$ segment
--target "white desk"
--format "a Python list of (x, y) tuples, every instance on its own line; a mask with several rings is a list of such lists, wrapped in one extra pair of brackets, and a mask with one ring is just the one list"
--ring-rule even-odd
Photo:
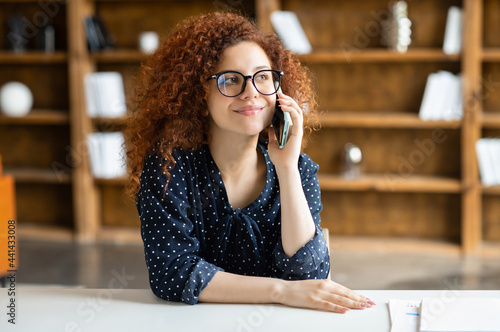
[(377, 306), (363, 311), (352, 310), (345, 315), (273, 305), (198, 304), (194, 306), (163, 301), (155, 297), (150, 290), (92, 289), (33, 288), (16, 288), (16, 326), (8, 323), (7, 306), (10, 300), (6, 289), (0, 289), (0, 305), (1, 309), (0, 322), (0, 331), (91, 331), (95, 332), (104, 331), (239, 331), (245, 332), (256, 331), (375, 331), (389, 332), (390, 328), (390, 321), (387, 304), (389, 299), (398, 299), (419, 300), (425, 297), (441, 298), (447, 301), (456, 297), (493, 297), (500, 298), (500, 291), (455, 291), (451, 290), (435, 291), (357, 291), (377, 302)]

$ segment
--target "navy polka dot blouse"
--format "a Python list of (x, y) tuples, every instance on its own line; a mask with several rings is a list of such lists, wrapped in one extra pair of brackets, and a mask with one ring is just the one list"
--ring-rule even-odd
[(155, 154), (146, 158), (141, 178), (141, 187), (138, 197), (137, 206), (141, 221), (141, 230), (151, 288), (155, 295), (163, 299), (194, 304), (198, 302), (198, 296), (211, 280), (217, 271), (253, 276), (264, 276), (285, 279), (325, 279), (329, 271), (329, 254), (320, 225), (320, 212), (322, 208), (317, 173), (319, 167), (306, 154), (301, 154), (298, 165), (301, 175), (303, 188), (316, 226), (316, 236), (290, 258), (284, 253), (281, 242), (280, 222), (281, 218), (279, 184), (274, 166), (269, 158), (266, 146), (259, 144), (267, 165), (267, 178), (265, 188), (257, 199), (245, 208), (233, 210), (228, 200), (221, 175), (206, 145), (196, 151), (177, 151), (174, 155), (177, 164), (170, 170), (171, 179), (165, 192), (166, 176), (162, 169), (164, 160)]

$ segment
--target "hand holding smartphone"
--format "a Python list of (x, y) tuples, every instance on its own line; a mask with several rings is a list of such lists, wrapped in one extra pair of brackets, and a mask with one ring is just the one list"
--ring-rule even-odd
[[(275, 133), (279, 148), (282, 149), (284, 148), (287, 142), (288, 138), (289, 130), (291, 119), (289, 112), (283, 112), (279, 106), (279, 102), (277, 99), (276, 103), (276, 107), (274, 115), (272, 121), (272, 125)], [(277, 93), (282, 93), (280, 88)]]

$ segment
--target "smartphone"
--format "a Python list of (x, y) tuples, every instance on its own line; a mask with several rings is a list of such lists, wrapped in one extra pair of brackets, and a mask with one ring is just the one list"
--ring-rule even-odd
[[(291, 119), (289, 112), (283, 112), (279, 106), (279, 102), (277, 99), (276, 103), (276, 107), (274, 115), (272, 121), (272, 125), (275, 133), (279, 148), (282, 149), (284, 148), (287, 142), (288, 138), (289, 130)], [(278, 93), (281, 93), (281, 87), (278, 91)]]

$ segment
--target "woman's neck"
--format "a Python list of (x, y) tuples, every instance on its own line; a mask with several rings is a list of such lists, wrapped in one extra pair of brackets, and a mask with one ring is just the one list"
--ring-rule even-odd
[(208, 145), (212, 156), (221, 174), (226, 178), (239, 178), (250, 172), (255, 173), (258, 169), (259, 158), (257, 148), (258, 136), (252, 137), (245, 137), (242, 135), (230, 135), (231, 137), (224, 135), (212, 135), (211, 140)]
[(258, 136), (249, 138), (241, 135), (231, 135), (222, 137), (213, 136), (209, 146), (210, 151), (215, 162), (220, 172), (224, 185), (229, 203), (233, 209), (239, 208), (242, 209), (258, 198), (265, 186), (266, 182), (266, 165), (264, 157), (257, 149)]

